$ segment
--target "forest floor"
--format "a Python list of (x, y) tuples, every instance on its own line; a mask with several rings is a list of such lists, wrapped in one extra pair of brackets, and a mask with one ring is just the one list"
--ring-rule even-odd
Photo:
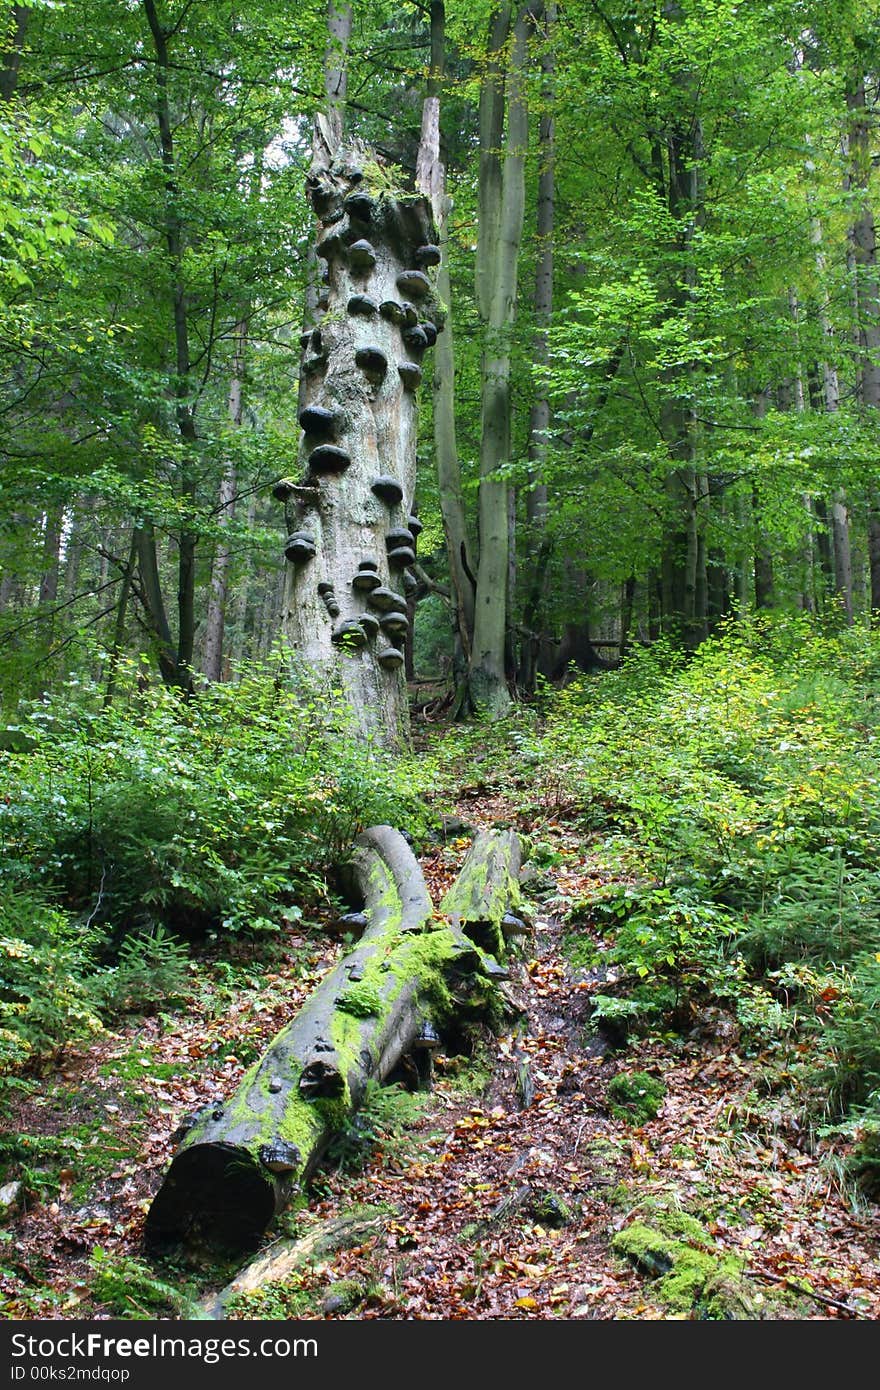
[[(303, 1234), (322, 1220), (363, 1204), (387, 1210), (382, 1233), (253, 1298), (230, 1315), (248, 1317), (431, 1319), (656, 1319), (731, 1316), (767, 1319), (880, 1318), (880, 1208), (856, 1201), (840, 1177), (832, 1147), (801, 1123), (776, 1059), (740, 1052), (733, 1023), (714, 1010), (685, 1037), (656, 1036), (613, 1050), (589, 1030), (589, 996), (599, 976), (572, 964), (564, 925), (567, 909), (600, 870), (588, 842), (548, 800), (539, 833), (554, 849), (554, 866), (527, 889), (535, 909), (533, 929), (511, 965), (511, 985), (527, 1011), (520, 1027), (485, 1040), (472, 1059), (438, 1057), (434, 1090), (371, 1132), (369, 1111), (361, 1128), (373, 1142), (355, 1165), (343, 1156), (322, 1169), (305, 1204), (282, 1218), (268, 1239)], [(340, 949), (316, 923), (291, 925), (280, 942), (239, 944), (236, 958), (197, 962), (192, 993), (181, 1010), (136, 1020), (64, 1059), (38, 1090), (22, 1096), (15, 1116), (28, 1196), (24, 1212), (0, 1232), (0, 1316), (7, 1318), (188, 1317), (197, 1298), (231, 1278), (237, 1265), (149, 1263), (142, 1242), (144, 1216), (174, 1147), (172, 1136), (184, 1115), (231, 1092), (243, 1071), (322, 977)], [(482, 786), (462, 794), (457, 812), (472, 827), (519, 821), (503, 789)], [(421, 861), (436, 901), (456, 873), (469, 843), (464, 837), (432, 850)], [(630, 1107), (609, 1096), (609, 1084), (618, 1073), (637, 1074)], [(643, 1075), (658, 1083), (655, 1116), (642, 1104)]]

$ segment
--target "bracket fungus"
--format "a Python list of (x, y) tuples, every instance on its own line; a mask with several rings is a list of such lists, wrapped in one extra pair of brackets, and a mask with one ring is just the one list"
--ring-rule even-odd
[(375, 571), (369, 570), (359, 570), (353, 577), (351, 582), (353, 588), (357, 591), (364, 593), (370, 593), (381, 586), (381, 580), (379, 576)]
[(380, 586), (372, 591), (369, 597), (369, 603), (381, 612), (388, 612), (395, 611), (405, 613), (406, 607), (405, 599), (390, 587)]
[(357, 294), (350, 297), (347, 304), (347, 310), (352, 315), (370, 318), (375, 317), (378, 312), (378, 303), (371, 297), (364, 294)]
[(390, 507), (394, 507), (402, 501), (403, 495), (403, 489), (400, 483), (395, 478), (388, 475), (383, 475), (373, 480), (370, 490)]
[(310, 453), (308, 460), (309, 467), (315, 474), (326, 474), (342, 472), (350, 466), (351, 458), (347, 451), (335, 445), (329, 444), (324, 444), (319, 446)]
[(335, 619), (340, 613), (340, 609), (339, 604), (336, 598), (333, 584), (326, 582), (320, 582), (317, 587), (319, 596), (321, 597), (330, 616)]
[(310, 533), (303, 531), (298, 531), (289, 536), (284, 549), (286, 559), (293, 563), (303, 563), (315, 556), (316, 552), (316, 546), (314, 536)]
[(362, 238), (353, 242), (348, 249), (349, 264), (352, 269), (362, 272), (370, 271), (376, 264), (376, 253), (370, 242)]
[(405, 329), (402, 335), (404, 342), (410, 351), (421, 353), (427, 349), (428, 345), (428, 338), (422, 326), (418, 324)]
[(388, 634), (395, 637), (404, 637), (409, 630), (409, 623), (405, 613), (393, 610), (383, 614), (379, 621), (382, 629)]
[(379, 665), (388, 670), (397, 670), (403, 663), (404, 659), (403, 652), (392, 646), (387, 646), (378, 651), (377, 658)]
[(417, 299), (423, 298), (431, 292), (431, 284), (429, 278), (424, 272), (417, 269), (409, 269), (402, 272), (397, 278), (397, 286), (403, 295)]
[(410, 546), (398, 546), (388, 551), (388, 556), (389, 564), (393, 567), (403, 568), (415, 564), (416, 557), (414, 549)]
[(351, 217), (363, 222), (367, 222), (371, 220), (374, 207), (374, 202), (372, 196), (360, 189), (351, 193), (344, 199), (343, 206), (344, 211)]
[(403, 326), (406, 322), (406, 315), (402, 306), (397, 301), (391, 300), (387, 300), (380, 304), (379, 311), (382, 317), (387, 321), (397, 326)]
[(336, 411), (319, 405), (309, 405), (301, 410), (298, 417), (300, 425), (304, 432), (318, 435), (332, 433), (336, 429), (339, 417)]
[(385, 537), (386, 547), (389, 551), (398, 546), (412, 546), (414, 543), (414, 537), (410, 529), (402, 527), (394, 527), (387, 532)]
[(383, 380), (387, 371), (387, 357), (381, 348), (376, 345), (367, 345), (357, 349), (355, 353), (355, 361), (358, 367), (364, 372), (368, 379), (377, 384)]
[(333, 631), (332, 640), (335, 644), (353, 649), (361, 648), (365, 645), (367, 638), (366, 634), (357, 619), (348, 619), (339, 624)]
[(277, 1136), (270, 1142), (261, 1146), (259, 1156), (261, 1163), (272, 1172), (276, 1174), (282, 1174), (295, 1171), (301, 1165), (301, 1155), (297, 1146)]
[(414, 391), (420, 385), (422, 378), (422, 370), (417, 364), (407, 361), (398, 363), (398, 372), (403, 383), (404, 388), (409, 391)]

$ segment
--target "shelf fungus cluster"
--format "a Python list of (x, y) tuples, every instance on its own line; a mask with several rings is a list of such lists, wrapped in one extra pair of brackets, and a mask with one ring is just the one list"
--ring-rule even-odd
[(284, 504), (288, 532), (285, 636), (317, 675), (340, 679), (351, 706), (368, 718), (367, 728), (394, 747), (407, 741), (403, 651), (410, 624), (406, 603), (416, 586), (412, 576), (420, 524), (413, 514), (416, 464), (417, 396), (425, 359), (444, 323), (430, 273), (440, 260), (427, 200), (372, 187), (355, 151), (347, 151), (327, 167), (312, 169), (307, 186), (319, 224), (316, 244), (320, 281), (302, 340), (299, 423), (302, 429), (297, 477), (279, 479), (272, 494)]

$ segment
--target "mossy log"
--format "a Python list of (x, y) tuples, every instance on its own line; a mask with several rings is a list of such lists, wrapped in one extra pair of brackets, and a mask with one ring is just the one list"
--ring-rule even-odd
[(219, 1293), (209, 1296), (199, 1306), (199, 1317), (205, 1320), (224, 1320), (229, 1304), (235, 1300), (244, 1298), (269, 1284), (280, 1283), (293, 1273), (316, 1263), (337, 1251), (355, 1246), (382, 1232), (389, 1218), (388, 1209), (372, 1207), (359, 1209), (320, 1223), (302, 1237), (276, 1242), (250, 1262)]
[(521, 862), (520, 838), (509, 829), (478, 832), (458, 876), (441, 903), (441, 912), (468, 937), (480, 947), (499, 959), (503, 957), (507, 935), (519, 935), (524, 923), (511, 912), (520, 902), (519, 877)]
[(388, 827), (375, 827), (359, 836), (350, 862), (351, 875), (368, 923), (358, 944), (330, 971), (292, 1022), (279, 1033), (227, 1102), (203, 1111), (182, 1142), (147, 1215), (146, 1236), (152, 1244), (198, 1239), (216, 1245), (242, 1249), (257, 1239), (273, 1217), (311, 1175), (329, 1143), (361, 1102), (369, 1080), (386, 1081), (413, 1048), (428, 1021), (438, 1030), (459, 1029), (467, 1020), (490, 1016), (495, 1000), (495, 963), (456, 927), (435, 917), (420, 868), (402, 835)]

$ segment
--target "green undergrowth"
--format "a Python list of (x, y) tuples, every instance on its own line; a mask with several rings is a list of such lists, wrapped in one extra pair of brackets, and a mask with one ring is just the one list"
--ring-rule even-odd
[(329, 902), (328, 873), (361, 828), (386, 821), (423, 834), (428, 824), (414, 765), (352, 740), (341, 705), (327, 694), (285, 681), (275, 669), (246, 671), (235, 684), (216, 684), (189, 701), (164, 688), (143, 688), (134, 667), (120, 680), (113, 707), (103, 708), (98, 690), (74, 680), (65, 690), (24, 707), (0, 755), (0, 853), (4, 868), (0, 904), (0, 1074), (6, 1089), (71, 1045), (89, 1040), (126, 1013), (172, 1011), (190, 997), (193, 947), (265, 935), (304, 921), (311, 905)]
[(592, 1026), (618, 1047), (638, 1033), (701, 1037), (711, 1019), (727, 1016), (726, 1045), (785, 1059), (788, 1079), (815, 1124), (880, 1122), (880, 874), (876, 848), (880, 840), (880, 636), (860, 629), (842, 630), (801, 615), (759, 617), (727, 628), (690, 655), (662, 640), (634, 651), (617, 671), (573, 679), (562, 691), (543, 689), (534, 705), (517, 709), (496, 726), (455, 731), (445, 745), (448, 765), (467, 785), (503, 788), (533, 831), (533, 863), (559, 868), (568, 858), (551, 831), (554, 820), (577, 829), (590, 864), (589, 888), (567, 902), (567, 949), (574, 965), (594, 975)]
[(755, 1052), (800, 1047), (792, 1073), (806, 1104), (819, 1119), (880, 1113), (880, 871), (875, 850), (880, 837), (880, 638), (861, 631), (829, 632), (803, 618), (735, 625), (688, 658), (661, 643), (634, 653), (618, 672), (574, 683), (549, 701), (546, 718), (521, 740), (520, 755), (551, 768), (554, 792), (595, 846), (596, 885), (569, 905), (569, 948), (580, 967), (600, 969), (593, 1019), (617, 1041), (646, 1030), (698, 1031), (707, 1009), (723, 1009), (735, 1022), (742, 1048)]

